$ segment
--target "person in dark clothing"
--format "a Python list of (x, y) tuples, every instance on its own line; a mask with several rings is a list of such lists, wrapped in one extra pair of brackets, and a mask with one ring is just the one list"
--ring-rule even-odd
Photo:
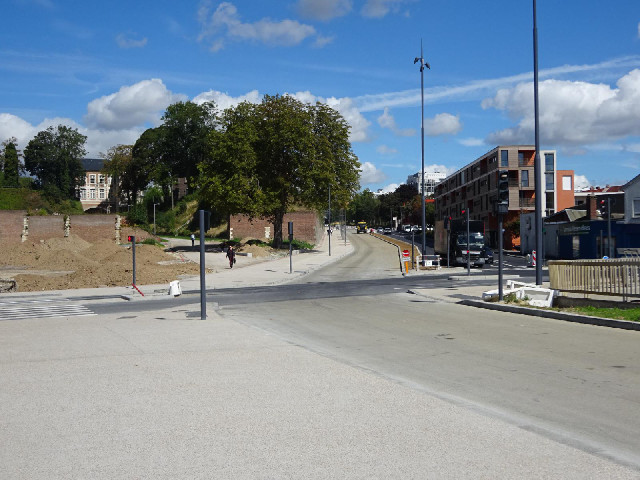
[(235, 251), (233, 248), (233, 246), (229, 246), (227, 252), (226, 256), (229, 260), (230, 268), (232, 268), (234, 263), (235, 263)]

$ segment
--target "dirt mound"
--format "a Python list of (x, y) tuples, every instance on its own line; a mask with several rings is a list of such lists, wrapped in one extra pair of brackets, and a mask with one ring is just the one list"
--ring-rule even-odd
[[(112, 240), (102, 240), (95, 243), (91, 243), (73, 235), (67, 238), (25, 243), (7, 247), (0, 259), (0, 273), (5, 277), (10, 276), (11, 269), (17, 267), (29, 267), (34, 270), (45, 271), (45, 274), (19, 274), (14, 276), (18, 291), (34, 291), (60, 289), (91, 288), (105, 286), (123, 286), (132, 284), (132, 251), (130, 246), (116, 245)], [(182, 275), (199, 275), (199, 265), (189, 261), (176, 262), (177, 258), (156, 245), (136, 244), (136, 281), (137, 285), (154, 284), (166, 284)], [(74, 273), (64, 274), (56, 273), (69, 271)], [(1, 266), (6, 266), (3, 273)], [(169, 263), (163, 265), (158, 262)]]

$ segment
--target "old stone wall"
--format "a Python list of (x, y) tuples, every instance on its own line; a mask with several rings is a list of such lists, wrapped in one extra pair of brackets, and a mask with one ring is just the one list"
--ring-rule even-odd
[[(116, 235), (116, 215), (112, 214), (106, 215), (99, 215), (70, 215), (70, 233), (93, 243), (99, 240), (106, 239), (115, 241)], [(64, 237), (64, 215), (53, 215), (49, 216), (28, 216), (28, 238), (30, 242)], [(0, 211), (0, 245), (22, 242), (23, 223), (27, 211)], [(148, 233), (138, 228), (123, 225), (120, 232), (121, 243), (127, 243), (127, 235), (135, 235), (137, 243), (152, 236)]]
[[(315, 212), (309, 211), (285, 214), (283, 225), (283, 239), (287, 239), (288, 225), (289, 220), (294, 222), (294, 238), (314, 244), (318, 243), (322, 237), (323, 231), (323, 226), (319, 215)], [(248, 216), (242, 215), (235, 215), (230, 218), (229, 226), (234, 239), (244, 239), (253, 238), (270, 241), (273, 239), (273, 223), (266, 219), (256, 218), (250, 220)]]

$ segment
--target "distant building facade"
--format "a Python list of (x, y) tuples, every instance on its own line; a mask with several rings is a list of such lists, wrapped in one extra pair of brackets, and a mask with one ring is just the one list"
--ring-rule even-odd
[(102, 172), (104, 165), (104, 159), (85, 158), (81, 160), (82, 166), (85, 170), (84, 181), (77, 189), (77, 195), (82, 205), (84, 211), (91, 209), (98, 209), (103, 210), (108, 213), (116, 204), (111, 194), (112, 183), (112, 177)]
[[(509, 189), (508, 212), (503, 219), (505, 224), (519, 219), (521, 213), (535, 211), (535, 185), (536, 180), (534, 170), (535, 147), (530, 145), (512, 145), (496, 147), (438, 183), (435, 188), (435, 214), (437, 220), (449, 217), (454, 219), (462, 217), (462, 210), (468, 210), (472, 220), (483, 220), (485, 227), (485, 234), (492, 246), (496, 246), (498, 242), (498, 220), (495, 210), (498, 191), (498, 171), (508, 170)], [(574, 174), (572, 170), (556, 170), (557, 155), (555, 150), (540, 151), (541, 167), (540, 171), (542, 215), (546, 217), (561, 209), (573, 206)], [(505, 239), (505, 248), (519, 247), (519, 237), (509, 237)]]
[[(446, 173), (442, 172), (425, 172), (424, 176), (425, 190), (425, 196), (433, 196), (435, 193), (435, 189), (437, 184), (446, 178)], [(409, 185), (415, 185), (417, 188), (419, 193), (421, 193), (422, 187), (422, 177), (419, 171), (415, 174), (408, 176), (406, 183)]]

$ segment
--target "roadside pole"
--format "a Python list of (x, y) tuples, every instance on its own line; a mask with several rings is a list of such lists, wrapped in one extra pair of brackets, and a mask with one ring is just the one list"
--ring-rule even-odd
[(136, 244), (135, 236), (129, 236), (128, 239), (132, 244), (132, 255), (133, 265), (132, 284), (135, 288), (136, 284), (136, 257), (135, 242)]
[(200, 247), (200, 293), (201, 315), (201, 320), (206, 320), (206, 291), (205, 268), (205, 210), (199, 210)]
[(292, 244), (294, 236), (293, 233), (293, 222), (289, 220), (288, 225), (289, 245), (290, 268), (290, 274), (292, 274)]
[(611, 198), (607, 196), (606, 200), (607, 204), (607, 209), (606, 207), (607, 213), (608, 235), (608, 254), (610, 259), (614, 258), (614, 253), (612, 241), (611, 220), (611, 204), (610, 202)]
[(469, 210), (467, 207), (466, 212), (466, 216), (467, 238), (467, 276), (470, 276), (470, 233)]
[[(415, 233), (412, 229), (411, 253), (412, 259), (412, 269), (416, 269), (417, 271), (417, 266), (415, 262), (415, 250), (414, 241)], [(422, 253), (423, 255), (425, 254), (423, 253)]]
[(503, 301), (503, 236), (502, 232), (503, 226), (503, 214), (498, 212), (498, 249), (499, 253), (498, 264), (499, 301)]
[(331, 189), (329, 184), (328, 193), (329, 193), (328, 198), (328, 255), (331, 256)]

